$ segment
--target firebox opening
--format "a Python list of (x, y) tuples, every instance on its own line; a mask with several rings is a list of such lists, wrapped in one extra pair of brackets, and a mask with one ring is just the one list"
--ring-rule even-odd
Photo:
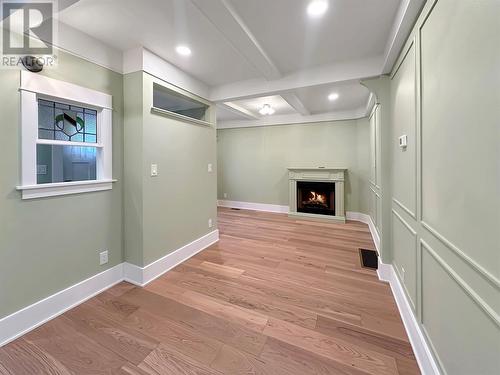
[(335, 216), (335, 183), (323, 182), (313, 182), (297, 181), (297, 211), (299, 212), (315, 214), (330, 215)]

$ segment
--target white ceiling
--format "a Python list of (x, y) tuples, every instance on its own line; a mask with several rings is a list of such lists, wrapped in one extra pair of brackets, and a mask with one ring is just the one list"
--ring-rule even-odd
[[(302, 88), (296, 90), (296, 94), (302, 102), (309, 110), (313, 114), (338, 111), (344, 111), (355, 110), (367, 104), (370, 93), (368, 89), (357, 82), (346, 82), (348, 83), (322, 85), (318, 86)], [(329, 93), (335, 93), (339, 94), (338, 99), (331, 101), (328, 99)]]
[(381, 55), (383, 54), (400, 0), (336, 0), (330, 1), (329, 8), (322, 18), (314, 19), (309, 18), (306, 11), (309, 1), (301, 0), (231, 0), (234, 8), (276, 65), (281, 73), (286, 74), (313, 67), (330, 64), (337, 62)]
[[(124, 51), (142, 46), (146, 48), (209, 85), (215, 85), (258, 77), (258, 73), (220, 33), (205, 16), (204, 17), (189, 0), (81, 0), (59, 13), (59, 20), (100, 40), (109, 45)], [(188, 44), (193, 52), (189, 58), (180, 56), (174, 51), (177, 44)]]
[[(306, 11), (309, 0), (66, 0), (66, 8), (59, 13), (60, 21), (123, 52), (139, 47), (147, 49), (209, 86), (209, 99), (217, 102), (218, 121), (229, 123), (233, 121), (246, 122), (249, 126), (260, 121), (258, 109), (266, 102), (276, 108), (276, 113), (265, 120), (266, 124), (272, 122), (269, 118), (296, 115), (305, 122), (318, 116), (327, 119), (341, 112), (343, 116), (356, 116), (367, 107), (369, 91), (358, 83), (362, 79), (388, 72), (425, 0), (329, 0), (329, 9), (322, 17), (311, 19)], [(178, 44), (187, 44), (193, 52), (190, 57), (179, 56), (174, 50)], [(327, 95), (334, 91), (340, 95), (336, 102), (328, 102)], [(233, 108), (225, 107), (224, 102), (234, 103)]]

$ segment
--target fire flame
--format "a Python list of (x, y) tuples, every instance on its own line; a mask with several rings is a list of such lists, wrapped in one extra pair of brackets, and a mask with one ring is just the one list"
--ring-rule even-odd
[(317, 194), (316, 192), (312, 191), (310, 193), (312, 197), (310, 199), (309, 197), (309, 202), (312, 202), (324, 204), (326, 203), (326, 199), (325, 195), (321, 194)]

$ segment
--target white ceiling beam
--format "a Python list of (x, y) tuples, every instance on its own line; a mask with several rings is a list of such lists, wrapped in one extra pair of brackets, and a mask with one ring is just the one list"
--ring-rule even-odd
[(246, 109), (236, 104), (228, 102), (229, 103), (219, 103), (218, 106), (220, 106), (224, 108), (224, 109), (233, 113), (251, 120), (255, 120), (260, 118), (258, 116)]
[[(217, 1), (195, 0), (191, 0), (195, 5), (210, 21), (239, 53), (267, 80), (274, 80), (282, 78), (282, 74), (248, 27), (228, 0)], [(292, 93), (286, 93), (281, 96), (301, 115), (308, 115), (311, 113), (296, 95)]]
[(333, 112), (317, 114), (307, 116), (303, 116), (299, 114), (293, 114), (270, 116), (265, 116), (257, 120), (227, 121), (217, 122), (217, 129), (242, 128), (250, 127), (282, 125), (326, 122), (357, 119), (366, 117), (364, 105), (361, 107), (354, 110)]
[(286, 92), (279, 95), (292, 107), (299, 113), (304, 116), (310, 115), (310, 111), (309, 111), (298, 97), (297, 95), (291, 92)]
[(233, 47), (242, 56), (266, 79), (274, 79), (279, 78), (281, 74), (271, 59), (263, 49), (255, 37), (228, 1), (224, 0), (218, 1), (190, 0), (200, 11), (214, 26), (220, 33)]
[(338, 83), (352, 81), (358, 81), (362, 79), (379, 76), (382, 70), (383, 56), (378, 57), (344, 62), (326, 66), (323, 66), (294, 73), (275, 80), (256, 79), (243, 81), (212, 87), (210, 91), (209, 99), (215, 102), (230, 101), (260, 96), (278, 94), (296, 89), (326, 84)]
[(409, 35), (418, 16), (425, 3), (425, 0), (403, 0), (400, 5), (396, 14), (391, 32), (385, 48), (384, 62), (383, 65), (382, 74), (386, 74), (390, 73), (399, 54), (408, 36)]

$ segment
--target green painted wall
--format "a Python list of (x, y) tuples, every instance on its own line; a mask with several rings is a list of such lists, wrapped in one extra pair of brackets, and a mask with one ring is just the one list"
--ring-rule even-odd
[(313, 166), (330, 165), (348, 168), (346, 183), (346, 210), (351, 211), (368, 212), (369, 146), (369, 127), (367, 119), (331, 122), (230, 129), (218, 129), (217, 136), (218, 168), (219, 172), (218, 187), (218, 198), (228, 200), (281, 205), (288, 205), (288, 180), (287, 167), (300, 165)]
[[(390, 77), (367, 83), (377, 94), (381, 112), (379, 143), (383, 144), (380, 165), (384, 176), (381, 181), (383, 207), (389, 209), (383, 213), (390, 224), (382, 227), (384, 261), (392, 263), (414, 309), (415, 314), (443, 372), (451, 375), (498, 374), (500, 367), (500, 245), (500, 171), (499, 167), (500, 111), (500, 32), (500, 2), (493, 0), (475, 1), (433, 0), (428, 1)], [(398, 136), (408, 134), (408, 147), (403, 152), (398, 145)]]
[(124, 179), (124, 260), (130, 263), (143, 266), (142, 250), (143, 242), (143, 186), (142, 181), (144, 172), (143, 167), (143, 110), (143, 71), (128, 74), (123, 76), (124, 89)]
[[(28, 200), (21, 200), (21, 193), (14, 188), (20, 184), (20, 133), (18, 117), (19, 111), (19, 70), (0, 70), (0, 107), (1, 119), (0, 147), (2, 151), (0, 189), (0, 318), (122, 262), (122, 222), (123, 154), (123, 81), (121, 75), (60, 51), (58, 69), (45, 69), (42, 74), (57, 79), (70, 82), (113, 95), (113, 177), (118, 180), (110, 191)], [(99, 267), (99, 251), (109, 250), (109, 263)]]
[[(125, 260), (141, 267), (148, 264), (216, 229), (217, 216), (216, 207), (217, 182), (216, 157), (216, 132), (214, 126), (200, 125), (151, 112), (153, 101), (153, 84), (156, 83), (193, 98), (201, 100), (189, 93), (174, 87), (146, 73), (139, 72), (125, 75), (125, 165)], [(157, 164), (159, 173), (157, 177), (150, 177), (150, 164)], [(214, 122), (214, 107), (210, 106), (208, 117)], [(213, 228), (207, 227), (210, 217), (213, 221)], [(213, 165), (213, 172), (208, 172), (208, 163)]]

